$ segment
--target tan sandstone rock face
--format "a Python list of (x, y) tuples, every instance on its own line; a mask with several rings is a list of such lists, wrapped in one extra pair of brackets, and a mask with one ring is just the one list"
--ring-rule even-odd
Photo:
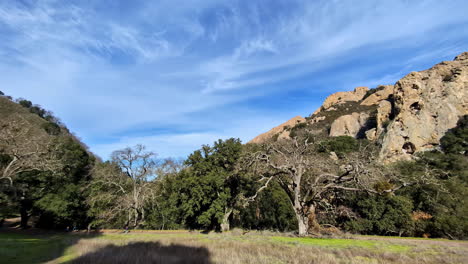
[(391, 94), (392, 96), (394, 87), (393, 85), (383, 85), (378, 87), (377, 86), (378, 91), (372, 94), (365, 99), (361, 102), (361, 105), (367, 105), (365, 106), (375, 105), (384, 100), (388, 99)]
[(410, 159), (413, 153), (433, 149), (448, 129), (455, 127), (459, 117), (468, 114), (468, 53), (466, 52), (456, 57), (454, 61), (442, 62), (427, 70), (420, 72), (412, 72), (396, 83), (394, 87), (394, 104), (396, 116), (389, 126), (383, 140), (380, 156), (385, 163), (403, 159)]
[(368, 113), (357, 113), (355, 112), (349, 115), (345, 115), (341, 116), (335, 120), (333, 122), (331, 126), (329, 136), (335, 137), (338, 136), (346, 136), (357, 137), (359, 132), (365, 125), (369, 117)]
[(376, 140), (377, 137), (376, 128), (372, 128), (372, 129), (367, 130), (365, 133), (366, 138), (371, 141)]
[(300, 116), (297, 116), (280, 125), (274, 128), (269, 131), (259, 135), (247, 143), (263, 143), (272, 138), (274, 135), (279, 134), (278, 139), (290, 138), (289, 137), (289, 131), (285, 130), (288, 126), (289, 127), (291, 128), (300, 123), (306, 122), (306, 119)]
[(335, 105), (342, 104), (349, 101), (354, 101), (356, 102), (362, 100), (363, 98), (366, 94), (369, 89), (367, 88), (369, 87), (357, 87), (353, 90), (355, 91), (343, 92), (338, 92), (331, 95), (327, 97), (322, 106), (313, 113), (313, 115), (316, 114), (321, 111), (326, 110)]
[(384, 100), (380, 101), (377, 109), (377, 113), (376, 122), (377, 120), (376, 137), (377, 137), (383, 133), (384, 131), (384, 127), (390, 120), (391, 115), (392, 111), (392, 105), (390, 101)]

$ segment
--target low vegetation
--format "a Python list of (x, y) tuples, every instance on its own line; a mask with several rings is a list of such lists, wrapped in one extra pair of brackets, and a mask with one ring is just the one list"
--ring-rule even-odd
[(42, 234), (32, 235), (5, 233), (0, 233), (0, 252), (5, 263), (34, 263), (38, 262), (57, 263), (216, 263), (466, 263), (468, 259), (468, 244), (464, 242), (437, 240), (386, 238), (367, 236), (357, 236), (345, 238), (303, 238), (283, 236), (279, 234), (264, 232), (251, 232), (243, 234), (239, 229), (231, 232), (203, 234), (192, 232), (138, 232), (126, 234), (116, 233), (110, 233), (90, 235), (80, 234)]

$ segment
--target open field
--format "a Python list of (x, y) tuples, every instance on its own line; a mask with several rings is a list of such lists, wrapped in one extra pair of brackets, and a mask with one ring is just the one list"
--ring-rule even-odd
[(366, 236), (356, 236), (351, 239), (311, 238), (288, 237), (270, 233), (253, 232), (242, 235), (242, 231), (220, 234), (215, 233), (205, 234), (182, 231), (159, 231), (155, 232), (134, 232), (127, 234), (108, 232), (99, 234), (61, 233), (34, 233), (0, 232), (0, 263), (169, 263), (468, 263), (468, 242), (427, 239), (407, 239)]

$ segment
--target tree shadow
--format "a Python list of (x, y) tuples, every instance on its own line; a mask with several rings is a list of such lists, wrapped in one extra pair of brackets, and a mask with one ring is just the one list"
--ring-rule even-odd
[(172, 244), (170, 245), (163, 245), (158, 242), (134, 242), (123, 246), (115, 245), (108, 245), (90, 253), (81, 256), (69, 262), (74, 264), (95, 263), (99, 263), (104, 264), (108, 263), (116, 264), (123, 263), (177, 263), (190, 263), (207, 264), (211, 263), (209, 250), (203, 247), (193, 247), (189, 246)]

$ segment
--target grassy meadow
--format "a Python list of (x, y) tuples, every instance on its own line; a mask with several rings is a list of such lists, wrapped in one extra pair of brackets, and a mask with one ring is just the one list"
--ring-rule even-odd
[(468, 263), (468, 242), (461, 241), (363, 236), (350, 236), (346, 238), (303, 238), (268, 232), (252, 232), (246, 233), (239, 231), (221, 234), (217, 233), (202, 234), (197, 232), (177, 231), (131, 232), (125, 235), (117, 231), (98, 234), (64, 233), (26, 233), (4, 232), (0, 233), (0, 263), (176, 263), (406, 263)]

